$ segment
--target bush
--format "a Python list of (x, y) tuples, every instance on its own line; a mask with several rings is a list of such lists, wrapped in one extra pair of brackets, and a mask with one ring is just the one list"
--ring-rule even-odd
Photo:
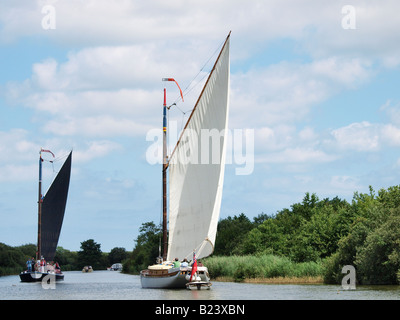
[(208, 268), (211, 278), (222, 277), (233, 278), (234, 280), (239, 282), (245, 279), (258, 278), (294, 277), (317, 277), (322, 275), (322, 263), (320, 262), (295, 263), (286, 257), (281, 257), (268, 254), (266, 255), (260, 255), (232, 256), (228, 257), (220, 256), (216, 256), (205, 259), (205, 264)]

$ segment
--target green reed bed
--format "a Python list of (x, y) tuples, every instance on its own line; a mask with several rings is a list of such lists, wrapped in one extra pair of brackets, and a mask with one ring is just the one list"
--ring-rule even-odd
[(254, 256), (249, 255), (245, 256), (217, 256), (208, 258), (203, 262), (208, 268), (210, 275), (213, 279), (225, 279), (239, 282), (249, 280), (256, 279), (260, 281), (271, 279), (288, 279), (288, 282), (296, 282), (296, 278), (300, 282), (306, 279), (322, 279), (322, 263), (312, 262), (296, 263), (285, 257), (280, 257), (272, 255), (264, 255)]

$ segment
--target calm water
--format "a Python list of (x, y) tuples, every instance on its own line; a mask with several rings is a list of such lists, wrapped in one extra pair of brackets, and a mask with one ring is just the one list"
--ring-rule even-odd
[(345, 291), (338, 285), (282, 285), (260, 284), (245, 284), (225, 282), (213, 282), (211, 290), (192, 291), (188, 290), (174, 290), (142, 289), (139, 276), (130, 275), (109, 271), (95, 271), (91, 273), (83, 273), (79, 271), (64, 272), (66, 281), (56, 283), (55, 289), (43, 289), (41, 283), (24, 283), (20, 282), (19, 276), (8, 276), (0, 277), (0, 300), (41, 300), (45, 299), (66, 300), (190, 300), (301, 300), (400, 300), (400, 286), (357, 286), (356, 290)]

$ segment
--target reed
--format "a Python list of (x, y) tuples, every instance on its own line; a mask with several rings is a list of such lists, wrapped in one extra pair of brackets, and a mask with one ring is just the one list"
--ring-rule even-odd
[[(274, 279), (281, 283), (286, 283), (291, 282), (295, 283), (304, 282), (320, 282), (323, 276), (322, 263), (314, 262), (310, 262), (296, 263), (285, 257), (281, 257), (267, 254), (268, 255), (251, 256), (253, 255), (239, 256), (217, 256), (208, 258), (203, 262), (208, 268), (210, 275), (213, 279), (231, 279), (238, 282), (271, 282)], [(270, 278), (270, 281), (265, 280)]]

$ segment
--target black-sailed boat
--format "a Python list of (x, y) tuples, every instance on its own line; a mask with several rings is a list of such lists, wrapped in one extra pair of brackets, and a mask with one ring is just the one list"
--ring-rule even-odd
[[(56, 281), (60, 281), (64, 280), (64, 275), (57, 264), (48, 268), (45, 264), (45, 259), (50, 262), (54, 259), (63, 221), (66, 205), (69, 187), (71, 169), (72, 151), (69, 154), (63, 165), (52, 183), (45, 196), (42, 196), (42, 162), (44, 161), (42, 157), (42, 152), (47, 152), (51, 153), (54, 159), (54, 154), (48, 150), (41, 149), (39, 160), (39, 181), (38, 204), (38, 233), (36, 259), (39, 264), (36, 269), (33, 265), (32, 268), (20, 273), (20, 278), (22, 282), (36, 282), (41, 281), (46, 277), (53, 277)], [(44, 265), (40, 266), (41, 261)]]

